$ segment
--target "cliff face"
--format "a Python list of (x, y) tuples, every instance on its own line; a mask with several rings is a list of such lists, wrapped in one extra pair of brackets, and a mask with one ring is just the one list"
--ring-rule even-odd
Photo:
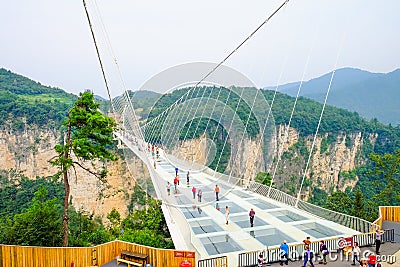
[[(308, 199), (314, 186), (327, 192), (331, 191), (342, 190), (349, 186), (353, 188), (358, 180), (358, 176), (353, 179), (343, 179), (341, 173), (344, 171), (351, 171), (363, 161), (359, 157), (359, 153), (362, 147), (364, 141), (361, 133), (357, 133), (346, 136), (346, 135), (329, 136), (328, 134), (321, 136), (317, 136), (305, 176), (304, 172), (311, 150), (314, 137), (300, 138), (298, 132), (292, 128), (288, 130), (284, 127), (279, 127), (278, 140), (278, 146), (281, 156), (279, 161), (275, 159), (275, 165), (278, 161), (279, 163), (275, 177), (275, 182), (278, 188), (293, 195), (298, 193), (303, 176), (305, 177), (302, 192), (304, 199)], [(288, 132), (286, 139), (284, 135)], [(374, 138), (370, 136), (369, 139)]]
[[(304, 138), (300, 136), (296, 129), (281, 125), (277, 127), (276, 140), (273, 140), (269, 149), (272, 150), (275, 157), (272, 162), (266, 162), (261, 153), (258, 140), (246, 140), (239, 149), (239, 153), (232, 158), (228, 166), (228, 172), (232, 171), (233, 176), (241, 178), (245, 178), (254, 177), (259, 171), (269, 171), (272, 176), (277, 163), (278, 165), (274, 178), (274, 182), (279, 189), (292, 195), (296, 195), (298, 191), (308, 159), (314, 137), (311, 136)], [(313, 188), (316, 187), (327, 192), (331, 191), (342, 190), (349, 186), (353, 188), (358, 180), (358, 176), (353, 179), (344, 179), (341, 173), (344, 171), (351, 171), (360, 164), (362, 159), (359, 158), (359, 152), (361, 149), (364, 141), (361, 133), (356, 133), (351, 135), (342, 135), (332, 136), (326, 135), (317, 137), (315, 143), (306, 174), (302, 191), (304, 200), (308, 198)], [(199, 139), (185, 141), (183, 145), (178, 152), (182, 155), (193, 155), (195, 160), (199, 163), (207, 162), (203, 156), (211, 144), (206, 142), (206, 138), (203, 136)], [(368, 136), (368, 142), (373, 143), (377, 136)], [(238, 151), (233, 151), (234, 155)]]
[[(235, 146), (230, 153), (232, 154), (225, 173), (240, 178), (248, 179), (255, 176), (258, 172), (266, 170), (260, 144), (259, 139), (252, 140), (250, 139), (245, 140), (232, 140), (232, 143), (239, 144), (239, 146)], [(214, 143), (203, 134), (200, 138), (191, 140), (185, 140), (180, 146), (175, 148), (172, 153), (180, 158), (197, 163), (202, 165), (206, 165), (212, 162), (215, 158), (218, 159), (220, 155), (216, 153), (216, 149)]]
[[(241, 178), (252, 178), (260, 171), (269, 171), (272, 175), (275, 168), (275, 164), (279, 162), (274, 181), (278, 188), (292, 195), (297, 194), (299, 187), (312, 145), (313, 137), (301, 138), (295, 128), (277, 127), (276, 139), (273, 146), (274, 155), (281, 155), (280, 160), (276, 156), (272, 164), (264, 162), (264, 158), (260, 155), (259, 142), (255, 140), (246, 140), (240, 148), (234, 163), (230, 162), (228, 166), (228, 172), (232, 171), (232, 175)], [(96, 214), (104, 218), (115, 207), (123, 217), (127, 214), (131, 196), (136, 179), (150, 178), (146, 166), (137, 158), (129, 155), (131, 168), (130, 173), (124, 159), (108, 163), (108, 183), (102, 184), (98, 179), (77, 167), (77, 174), (71, 172), (70, 179), (72, 203), (76, 209)], [(314, 186), (327, 191), (338, 190), (344, 190), (347, 186), (354, 187), (359, 178), (352, 179), (342, 179), (341, 172), (352, 170), (361, 162), (357, 157), (363, 143), (361, 132), (349, 136), (341, 135), (335, 136), (328, 142), (329, 136), (318, 136), (305, 178), (305, 182), (302, 190), (304, 199), (308, 198)], [(13, 169), (22, 171), (24, 175), (31, 178), (52, 176), (58, 171), (47, 162), (55, 156), (54, 147), (60, 138), (59, 134), (56, 130), (31, 127), (26, 127), (23, 132), (14, 131), (9, 128), (0, 130), (0, 157), (4, 160), (0, 161), (0, 169), (8, 170)], [(210, 143), (204, 136), (199, 139), (186, 141), (182, 147), (181, 155), (189, 156), (198, 163), (204, 164)], [(373, 143), (377, 136), (369, 136), (368, 141)]]
[[(137, 158), (132, 158), (135, 167), (132, 171), (133, 175), (129, 172), (124, 160), (120, 159), (115, 162), (111, 162), (107, 163), (108, 170), (107, 183), (102, 183), (97, 178), (81, 169), (76, 167), (77, 173), (71, 172), (70, 175), (71, 197), (73, 205), (76, 209), (97, 215), (104, 219), (109, 212), (115, 207), (124, 218), (128, 213), (128, 207), (136, 178), (148, 177), (147, 169), (141, 161)], [(24, 175), (30, 178), (53, 176), (57, 171), (48, 161), (55, 156), (54, 147), (60, 139), (59, 133), (55, 130), (32, 127), (25, 127), (24, 132), (13, 131), (10, 129), (0, 129), (0, 169), (6, 170), (13, 169), (23, 172)]]

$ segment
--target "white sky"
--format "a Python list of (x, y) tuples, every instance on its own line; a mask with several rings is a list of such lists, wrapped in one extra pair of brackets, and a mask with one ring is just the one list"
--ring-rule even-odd
[[(375, 72), (389, 72), (400, 67), (400, 0), (290, 0), (287, 6), (280, 12), (228, 61), (227, 65), (245, 74), (259, 86), (275, 85), (280, 77), (281, 83), (301, 80), (304, 72), (305, 81), (333, 70), (340, 49), (337, 67), (353, 67)], [(100, 27), (103, 22), (118, 63), (125, 86), (130, 89), (136, 89), (153, 75), (169, 67), (183, 63), (199, 61), (219, 62), (280, 5), (284, 0), (211, 0), (194, 1), (160, 0), (156, 1), (116, 0), (97, 0), (97, 9), (94, 0), (87, 0), (93, 24), (112, 89), (122, 86), (108, 49)], [(2, 2), (0, 9), (0, 66), (50, 86), (59, 87), (69, 92), (77, 93), (87, 88), (93, 89), (96, 94), (106, 96), (105, 87), (83, 7), (82, 1), (64, 0), (14, 0)], [(101, 10), (102, 22), (98, 18), (96, 10)]]

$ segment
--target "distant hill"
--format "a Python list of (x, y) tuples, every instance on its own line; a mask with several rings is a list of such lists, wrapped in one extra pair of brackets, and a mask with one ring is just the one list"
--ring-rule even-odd
[[(400, 125), (400, 68), (390, 73), (373, 73), (359, 69), (347, 68), (337, 69), (334, 77), (328, 99), (328, 104), (334, 106), (357, 112), (365, 118), (369, 119), (376, 118), (381, 122), (387, 124)], [(320, 77), (303, 82), (300, 95), (317, 101), (323, 103), (330, 80), (331, 72)], [(277, 89), (281, 92), (296, 97), (300, 82), (291, 83), (282, 85)], [(274, 90), (275, 88), (272, 86), (264, 89)]]
[(23, 129), (24, 125), (35, 124), (39, 126), (59, 126), (66, 116), (68, 110), (77, 98), (75, 95), (67, 93), (61, 89), (42, 85), (30, 79), (12, 72), (0, 67), (0, 126), (8, 122), (13, 122), (14, 129)]

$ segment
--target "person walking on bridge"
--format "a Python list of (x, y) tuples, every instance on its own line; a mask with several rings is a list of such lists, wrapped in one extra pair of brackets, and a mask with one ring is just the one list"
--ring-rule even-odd
[(197, 194), (198, 196), (198, 201), (201, 202), (202, 195), (202, 191), (203, 190), (199, 189)]
[(196, 193), (196, 187), (194, 186), (192, 187), (193, 199), (195, 199)]
[(228, 225), (229, 219), (230, 211), (228, 206), (226, 206), (225, 211), (226, 224)]
[(375, 235), (375, 239), (376, 251), (376, 255), (379, 255), (380, 253), (379, 249), (380, 250), (381, 243), (382, 233), (383, 235), (384, 231), (382, 231), (378, 229), (377, 228)]
[(176, 176), (174, 179), (174, 182), (175, 194), (177, 194), (177, 189), (178, 179)]
[(254, 222), (255, 212), (252, 207), (249, 213), (250, 221), (251, 228), (252, 227), (253, 227)]
[(306, 267), (308, 262), (309, 261), (312, 267), (314, 267), (314, 263), (312, 262), (313, 256), (314, 256), (312, 250), (311, 252), (310, 247), (309, 245), (305, 245), (304, 259), (303, 266), (301, 267)]
[(287, 242), (288, 241), (284, 240), (280, 247), (280, 257), (281, 255), (280, 265), (282, 266), (284, 262), (286, 266), (287, 264), (288, 266), (288, 258), (289, 252), (289, 248), (287, 244)]
[(357, 261), (361, 266), (360, 254), (361, 256), (361, 250), (359, 246), (358, 247), (358, 242), (354, 242), (353, 249), (353, 261), (352, 265), (356, 265), (355, 261)]
[(219, 201), (219, 195), (220, 189), (217, 184), (215, 187), (216, 201)]
[(171, 186), (170, 182), (168, 182), (166, 187), (167, 189), (168, 197), (170, 194), (170, 190)]

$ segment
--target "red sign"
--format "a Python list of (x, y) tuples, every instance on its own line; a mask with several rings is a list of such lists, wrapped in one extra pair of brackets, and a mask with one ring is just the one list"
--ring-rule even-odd
[(184, 262), (183, 260), (180, 264), (180, 267), (192, 267), (192, 263), (186, 260)]
[(180, 251), (174, 251), (174, 257), (184, 257), (185, 253), (186, 252)]
[(195, 252), (185, 252), (185, 257), (188, 258), (195, 258)]
[(342, 238), (338, 240), (338, 248), (340, 249), (344, 249), (346, 247), (352, 247), (353, 245), (353, 237), (349, 237), (345, 238)]

